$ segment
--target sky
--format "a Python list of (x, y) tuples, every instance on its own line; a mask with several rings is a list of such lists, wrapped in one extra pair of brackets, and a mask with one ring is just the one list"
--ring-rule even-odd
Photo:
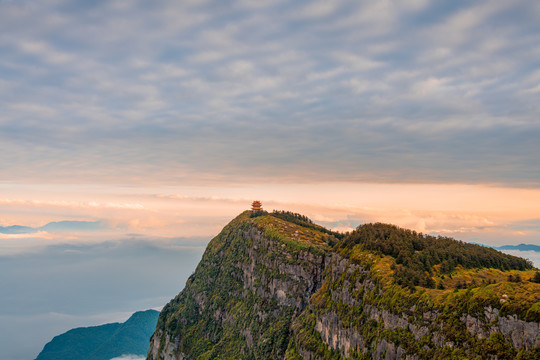
[[(539, 1), (295, 1), (273, 0), (204, 1), (136, 1), (0, 0), (0, 291), (0, 342), (0, 357), (10, 360), (31, 359), (51, 337), (72, 327), (127, 319), (130, 312), (162, 306), (179, 291), (196, 265), (209, 239), (256, 198), (266, 210), (281, 209), (299, 212), (332, 229), (348, 231), (363, 223), (381, 221), (421, 231), (494, 246), (519, 243), (540, 244), (540, 5)], [(31, 327), (35, 342), (21, 347)], [(538, 263), (537, 253), (524, 254)]]

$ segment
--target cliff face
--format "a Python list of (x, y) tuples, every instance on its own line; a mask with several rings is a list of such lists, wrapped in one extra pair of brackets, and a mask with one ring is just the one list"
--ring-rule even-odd
[[(249, 212), (245, 212), (228, 224), (218, 236), (212, 240), (194, 274), (188, 279), (185, 289), (162, 310), (148, 353), (148, 359), (394, 359), (473, 358), (537, 358), (540, 353), (540, 285), (529, 282), (490, 281), (481, 286), (464, 288), (452, 287), (456, 280), (470, 276), (472, 272), (457, 267), (451, 280), (443, 276), (445, 289), (421, 288), (410, 289), (398, 284), (393, 276), (396, 263), (393, 257), (366, 250), (359, 244), (345, 249), (336, 238), (326, 230), (302, 221), (290, 221), (268, 215), (251, 218)], [(520, 273), (524, 279), (529, 279), (532, 272), (514, 270), (512, 274)], [(506, 276), (504, 272), (491, 269), (491, 278)], [(473, 274), (480, 278), (486, 273), (478, 271)], [(437, 273), (429, 275), (438, 281)]]

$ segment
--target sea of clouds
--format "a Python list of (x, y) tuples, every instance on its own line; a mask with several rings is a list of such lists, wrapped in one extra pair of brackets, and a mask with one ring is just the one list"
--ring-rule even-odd
[(166, 242), (144, 239), (124, 239), (91, 244), (69, 244), (48, 246), (36, 252), (19, 254), (0, 255), (0, 326), (0, 359), (26, 360), (35, 358), (42, 349), (53, 337), (76, 327), (84, 327), (124, 321), (135, 311), (162, 307), (182, 289), (188, 276), (192, 273), (200, 259), (204, 248), (186, 239), (176, 239)]
[(124, 354), (119, 357), (112, 358), (109, 360), (144, 360), (147, 358), (144, 356), (128, 354)]

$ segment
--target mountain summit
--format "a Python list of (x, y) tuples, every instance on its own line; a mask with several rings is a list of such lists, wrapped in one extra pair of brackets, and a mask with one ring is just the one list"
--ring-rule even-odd
[(538, 359), (540, 354), (540, 288), (537, 273), (529, 261), (477, 245), (464, 243), (450, 238), (429, 236), (387, 224), (366, 224), (347, 234), (335, 233), (311, 222), (307, 217), (289, 212), (246, 211), (230, 222), (209, 244), (194, 274), (189, 278), (183, 291), (163, 308), (150, 344), (148, 359), (295, 359), (447, 359), (451, 358)]

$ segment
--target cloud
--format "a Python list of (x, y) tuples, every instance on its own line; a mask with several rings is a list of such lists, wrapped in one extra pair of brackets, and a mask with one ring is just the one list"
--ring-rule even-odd
[[(0, 314), (0, 328), (4, 334), (0, 340), (3, 358), (13, 360), (21, 360), (34, 359), (42, 349), (45, 344), (52, 340), (52, 338), (73, 328), (87, 326), (99, 325), (114, 322), (122, 322), (128, 319), (131, 314), (130, 312), (115, 312), (101, 313), (89, 315), (78, 315), (50, 312), (38, 314), (14, 313), (13, 314), (5, 313)], [(27, 337), (21, 336), (26, 333)]]
[(93, 231), (106, 228), (105, 224), (104, 224), (99, 221), (61, 221), (57, 222), (52, 222), (38, 228), (28, 227), (29, 226), (12, 225), (4, 227), (0, 226), (0, 234), (15, 235), (22, 237), (28, 234), (34, 234), (34, 236), (43, 237), (49, 232), (64, 232)]
[[(0, 329), (3, 325), (10, 336), (0, 340), (0, 348), (19, 354), (20, 359), (30, 358), (53, 336), (74, 326), (88, 326), (81, 317), (90, 317), (98, 314), (140, 310), (162, 306), (180, 290), (195, 267), (208, 242), (236, 215), (249, 208), (254, 199), (262, 200), (265, 210), (288, 210), (305, 214), (316, 222), (338, 230), (350, 230), (363, 223), (381, 221), (432, 234), (451, 236), (466, 241), (494, 245), (535, 243), (540, 236), (540, 224), (537, 217), (540, 194), (538, 190), (452, 184), (360, 184), (350, 183), (271, 184), (265, 183), (224, 185), (166, 186), (45, 185), (1, 184), (0, 223), (4, 226), (19, 224), (38, 229), (47, 224), (66, 225), (61, 232), (40, 232), (29, 234), (8, 234), (0, 239), (0, 273), (9, 275), (0, 278), (0, 287), (6, 296), (0, 297)], [(32, 336), (26, 331), (12, 331), (34, 323)], [(29, 338), (40, 340), (40, 344), (21, 346)], [(142, 206), (110, 206), (110, 204), (138, 204)], [(41, 319), (51, 313), (49, 322)], [(17, 319), (20, 314), (25, 320)]]
[(116, 357), (109, 360), (143, 360), (147, 358), (145, 356), (126, 354)]
[(0, 15), (6, 37), (1, 40), (0, 83), (4, 111), (0, 118), (0, 137), (5, 158), (0, 171), (3, 179), (20, 182), (40, 178), (47, 182), (197, 183), (210, 178), (234, 182), (270, 178), (274, 181), (289, 179), (317, 181), (380, 181), (494, 183), (534, 186), (538, 183), (534, 154), (540, 150), (535, 139), (540, 131), (535, 115), (539, 110), (534, 94), (537, 33), (534, 2), (522, 1), (499, 5), (488, 2), (439, 5), (417, 0), (397, 5), (385, 0), (375, 4), (342, 2), (297, 4), (274, 0), (256, 4), (242, 0), (226, 8), (207, 2), (149, 4), (143, 1), (65, 5), (61, 2), (45, 1), (38, 4), (1, 3)]
[(540, 253), (533, 251), (508, 250), (499, 250), (504, 253), (524, 258), (530, 260), (536, 268), (540, 268)]
[(333, 13), (336, 9), (339, 4), (339, 1), (328, 2), (326, 1), (318, 1), (314, 2), (311, 2), (306, 5), (298, 12), (298, 16), (302, 18), (319, 18), (327, 16)]
[[(55, 336), (72, 328), (124, 321), (135, 311), (161, 307), (180, 291), (200, 259), (208, 238), (151, 239), (139, 236), (132, 238), (116, 240), (102, 240), (98, 243), (57, 244), (43, 247), (38, 251), (8, 255), (0, 253), (0, 273), (9, 275), (0, 278), (0, 287), (3, 295), (0, 299), (0, 332), (5, 335), (0, 338), (0, 347), (4, 358), (19, 360), (34, 358), (46, 343)], [(163, 274), (176, 274), (171, 277)]]
[[(0, 223), (5, 233), (0, 242), (0, 253), (11, 254), (38, 250), (47, 245), (58, 244), (94, 243), (109, 239), (122, 238), (134, 233), (157, 239), (200, 236), (211, 237), (217, 234), (226, 223), (240, 212), (248, 209), (253, 199), (261, 199), (268, 210), (277, 209), (293, 210), (325, 222), (328, 227), (353, 228), (362, 222), (377, 221), (387, 222), (429, 233), (444, 234), (462, 239), (484, 237), (499, 245), (533, 241), (539, 230), (534, 218), (538, 212), (539, 194), (537, 190), (496, 187), (483, 185), (413, 184), (363, 184), (340, 182), (342, 183), (274, 184), (262, 183), (229, 185), (205, 184), (198, 186), (163, 186), (125, 187), (74, 185), (12, 185), (0, 190), (5, 196), (0, 202)], [(26, 226), (26, 228), (9, 228), (14, 225)], [(393, 152), (392, 147), (379, 150)]]
[(23, 52), (28, 54), (35, 55), (41, 58), (46, 62), (51, 63), (55, 65), (60, 65), (68, 63), (73, 61), (74, 59), (70, 54), (63, 52), (58, 51), (54, 49), (48, 44), (44, 42), (26, 41), (18, 44), (20, 48)]

